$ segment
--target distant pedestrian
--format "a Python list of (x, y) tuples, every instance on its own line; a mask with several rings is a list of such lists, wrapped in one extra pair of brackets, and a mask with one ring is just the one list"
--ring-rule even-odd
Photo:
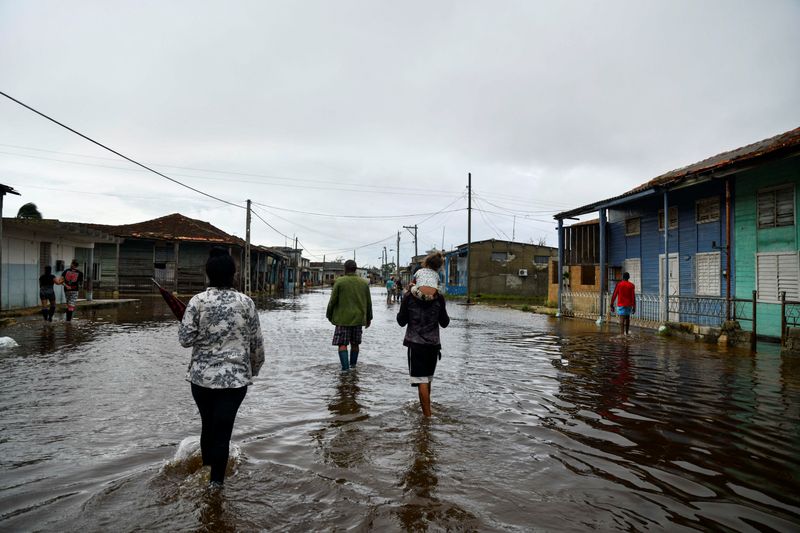
[(401, 278), (398, 278), (395, 284), (395, 297), (396, 301), (402, 301), (403, 295), (403, 284)]
[[(369, 328), (373, 317), (371, 297), (368, 283), (356, 275), (357, 266), (355, 260), (347, 260), (344, 265), (345, 274), (335, 281), (327, 308), (326, 317), (335, 327), (332, 344), (337, 346), (342, 371), (348, 371), (351, 367), (355, 367), (357, 363), (362, 336), (362, 327)], [(348, 345), (350, 345), (350, 351), (348, 359)]]
[(394, 287), (395, 283), (394, 281), (394, 277), (390, 277), (390, 279), (386, 281), (387, 297), (387, 303), (391, 303), (393, 297), (394, 291)]
[(628, 335), (629, 333), (631, 315), (636, 312), (635, 288), (634, 284), (629, 281), (630, 275), (628, 272), (624, 272), (621, 281), (617, 283), (610, 301), (610, 306), (612, 313), (615, 309), (615, 299), (617, 304), (616, 310), (619, 320), (621, 335)]
[[(439, 327), (448, 327), (450, 320), (446, 308), (445, 299), (438, 290), (438, 274), (435, 281), (430, 277), (422, 275), (416, 278), (407, 295), (403, 300), (396, 318), (399, 326), (407, 326), (403, 343), (407, 348), (407, 356), (411, 385), (418, 388), (418, 395), (423, 415), (427, 417), (431, 416), (431, 402), (430, 398), (432, 382), (438, 361), (441, 357), (441, 348)], [(439, 252), (427, 256), (424, 264), (435, 273), (441, 267), (443, 259)]]
[(82, 272), (78, 269), (79, 263), (75, 258), (70, 263), (70, 268), (63, 271), (62, 276), (67, 309), (66, 314), (66, 320), (71, 322), (77, 301), (79, 292), (82, 285), (84, 276)]
[(63, 279), (52, 274), (52, 266), (46, 266), (44, 274), (39, 279), (41, 307), (41, 313), (45, 321), (51, 322), (56, 309), (56, 298), (54, 289), (54, 285), (63, 283)]
[(191, 392), (199, 411), (202, 425), (200, 443), (203, 465), (210, 466), (209, 489), (222, 489), (228, 461), (230, 440), (236, 415), (253, 377), (257, 376), (265, 358), (263, 340), (258, 313), (253, 300), (233, 288), (235, 264), (227, 249), (216, 247), (211, 250), (205, 268), (209, 281), (207, 290), (192, 297), (188, 304), (179, 329), (179, 341), (183, 347), (192, 347), (192, 354), (186, 379), (191, 383)]

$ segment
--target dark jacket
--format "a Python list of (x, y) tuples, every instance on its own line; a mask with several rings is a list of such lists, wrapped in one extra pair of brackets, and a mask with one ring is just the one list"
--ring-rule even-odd
[(405, 346), (416, 345), (440, 346), (439, 326), (448, 327), (450, 320), (447, 311), (444, 297), (440, 294), (433, 300), (425, 301), (418, 298), (409, 292), (403, 299), (396, 319), (400, 326), (408, 326), (406, 332), (403, 343)]

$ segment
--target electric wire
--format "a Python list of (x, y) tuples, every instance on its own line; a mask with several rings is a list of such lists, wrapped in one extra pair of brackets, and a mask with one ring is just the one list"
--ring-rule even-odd
[(304, 211), (280, 207), (256, 202), (252, 203), (266, 208), (294, 213), (323, 217), (333, 218), (354, 219), (372, 219), (376, 220), (409, 218), (419, 216), (433, 215), (441, 213), (464, 211), (465, 208), (451, 210), (449, 211), (440, 211), (429, 213), (421, 213), (398, 215), (350, 215), (330, 214)]
[(153, 173), (176, 184), (200, 194), (221, 202), (246, 210), (246, 207), (215, 196), (170, 177), (143, 164), (107, 146), (47, 115), (1, 91), (1, 95), (67, 130), (128, 161)]

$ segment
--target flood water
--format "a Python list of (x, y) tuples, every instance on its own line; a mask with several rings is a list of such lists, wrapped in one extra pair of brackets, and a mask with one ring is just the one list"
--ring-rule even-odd
[(200, 422), (184, 375), (190, 354), (177, 343), (177, 323), (159, 299), (119, 308), (79, 312), (75, 323), (24, 321), (0, 330), (21, 345), (0, 352), (0, 531), (371, 531), (644, 531), (800, 531), (800, 358), (782, 357), (770, 347), (758, 354), (657, 337), (643, 329), (624, 339), (589, 322), (556, 319), (507, 309), (450, 304), (451, 326), (442, 332), (443, 354), (432, 389), (434, 417), (421, 418), (414, 389), (408, 385), (403, 331), (394, 321), (397, 305), (388, 306), (374, 288), (375, 320), (365, 334), (357, 371), (342, 375), (324, 311), (329, 291), (261, 302), (268, 361), (240, 409), (233, 435), (237, 456), (222, 496), (206, 495), (196, 453), (186, 456), (186, 438), (199, 436)]

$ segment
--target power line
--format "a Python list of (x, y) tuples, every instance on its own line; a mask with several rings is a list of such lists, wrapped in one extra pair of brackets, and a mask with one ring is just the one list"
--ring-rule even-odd
[(297, 210), (253, 202), (255, 204), (267, 208), (301, 214), (331, 218), (370, 219), (393, 219), (408, 218), (417, 216), (434, 215), (446, 212), (450, 212), (463, 211), (464, 209), (458, 209), (447, 211), (439, 211), (431, 213), (422, 213), (399, 215), (345, 215), (320, 213)]
[(12, 97), (4, 92), (0, 91), (0, 94), (31, 111), (81, 137), (120, 157), (159, 176), (179, 185), (195, 192), (213, 199), (242, 209), (247, 209), (243, 206), (230, 202), (183, 183), (151, 168), (103, 144), (72, 128), (45, 114), (22, 102)]
[[(269, 180), (286, 181), (294, 183), (301, 182), (356, 187), (360, 189), (343, 189), (331, 186), (331, 190), (338, 190), (362, 192), (378, 192), (418, 196), (429, 195), (433, 193), (439, 195), (450, 195), (455, 191), (437, 190), (428, 190), (418, 193), (409, 193), (407, 187), (382, 186), (350, 182), (334, 182), (327, 180), (291, 177), (227, 170), (221, 170), (181, 166), (158, 163), (149, 163), (155, 166), (200, 172), (219, 174), (225, 174), (225, 178), (204, 177), (184, 174), (172, 174), (178, 176), (189, 177), (197, 179), (233, 181), (254, 184), (268, 184), (262, 181), (242, 180), (231, 180), (228, 176), (235, 175), (247, 177), (265, 178)], [(0, 152), (1, 154), (79, 165), (122, 170), (135, 170), (122, 167), (62, 159), (10, 152)], [(57, 154), (107, 161), (116, 161), (116, 159), (83, 154), (0, 143), (0, 145), (11, 148)], [(374, 189), (371, 191), (366, 191), (362, 189)], [(323, 190), (328, 190), (324, 187), (319, 188)], [(299, 185), (290, 185), (295, 188)]]

